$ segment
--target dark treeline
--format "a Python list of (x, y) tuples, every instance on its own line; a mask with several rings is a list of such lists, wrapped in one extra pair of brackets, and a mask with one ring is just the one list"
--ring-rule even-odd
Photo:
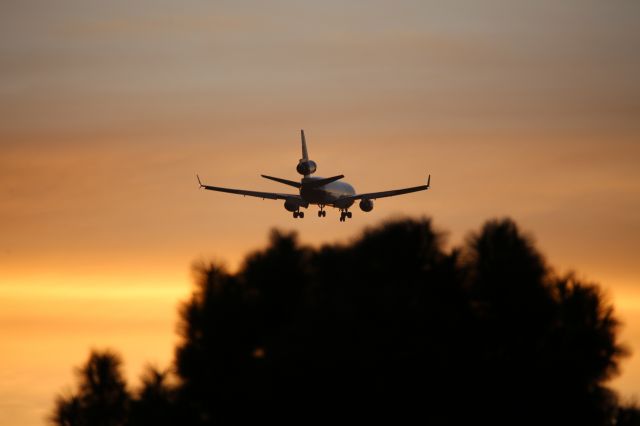
[(442, 234), (434, 230), (430, 220), (396, 220), (368, 230), (348, 245), (327, 245), (317, 249), (300, 246), (295, 235), (273, 231), (268, 248), (248, 255), (239, 271), (233, 275), (217, 264), (200, 265), (194, 295), (180, 307), (179, 341), (173, 365), (165, 371), (151, 368), (143, 374), (141, 387), (133, 391), (126, 385), (117, 353), (94, 351), (79, 372), (77, 390), (57, 398), (51, 421), (57, 425), (219, 425), (258, 422), (297, 423), (367, 423), (456, 425), (461, 424), (639, 425), (640, 413), (632, 406), (623, 406), (605, 383), (616, 374), (625, 350), (617, 340), (619, 323), (598, 287), (569, 275), (557, 276), (528, 239), (511, 220), (488, 221), (480, 231), (468, 237), (463, 247), (445, 251)]

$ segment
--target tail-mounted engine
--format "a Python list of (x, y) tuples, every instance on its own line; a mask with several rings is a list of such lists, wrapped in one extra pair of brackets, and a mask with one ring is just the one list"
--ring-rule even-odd
[(315, 162), (310, 160), (300, 160), (296, 168), (297, 172), (302, 175), (306, 176), (312, 174), (316, 171), (317, 166)]
[(369, 212), (373, 210), (374, 204), (373, 205), (373, 200), (369, 199), (362, 199), (359, 204), (360, 209), (365, 212)]
[(302, 175), (307, 176), (314, 173), (316, 170), (317, 166), (315, 162), (310, 160), (309, 159), (305, 136), (303, 130), (301, 130), (301, 136), (302, 156), (296, 168), (297, 172)]

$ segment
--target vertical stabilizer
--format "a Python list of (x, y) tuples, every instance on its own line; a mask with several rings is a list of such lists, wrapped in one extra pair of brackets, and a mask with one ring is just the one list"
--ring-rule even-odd
[(308, 154), (304, 130), (301, 130), (301, 134), (302, 154), (302, 161), (308, 161)]
[(296, 169), (298, 173), (307, 177), (311, 174), (315, 173), (317, 166), (315, 162), (309, 160), (304, 130), (301, 130), (302, 157), (299, 161)]

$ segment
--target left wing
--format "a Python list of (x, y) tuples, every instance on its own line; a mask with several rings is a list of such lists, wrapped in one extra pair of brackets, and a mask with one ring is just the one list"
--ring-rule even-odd
[(245, 196), (249, 196), (266, 199), (271, 199), (276, 200), (280, 199), (284, 200), (291, 199), (301, 199), (300, 195), (296, 194), (290, 194), (276, 193), (253, 191), (238, 189), (226, 188), (207, 185), (202, 184), (198, 175), (197, 176), (200, 187), (209, 190), (228, 193), (237, 194)]
[(430, 189), (430, 174), (426, 185), (424, 185), (413, 187), (386, 191), (358, 194), (352, 196), (342, 197), (341, 196), (340, 200), (348, 200), (369, 199), (375, 199), (395, 196)]

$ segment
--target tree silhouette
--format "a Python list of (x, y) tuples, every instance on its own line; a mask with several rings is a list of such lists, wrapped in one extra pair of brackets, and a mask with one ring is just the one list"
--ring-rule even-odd
[(200, 276), (197, 289), (190, 300), (182, 307), (181, 314), (182, 320), (179, 328), (183, 341), (176, 350), (176, 362), (177, 372), (182, 381), (180, 389), (180, 398), (195, 417), (194, 421), (206, 424), (216, 418), (222, 417), (233, 401), (249, 402), (257, 390), (253, 383), (259, 371), (259, 360), (254, 356), (260, 345), (257, 324), (255, 297), (238, 277), (230, 275), (223, 268), (211, 264), (208, 267), (202, 266), (198, 269)]
[(500, 402), (503, 408), (493, 417), (505, 423), (514, 421), (527, 411), (527, 420), (533, 423), (558, 424), (576, 423), (583, 424), (605, 424), (612, 415), (612, 394), (600, 385), (616, 371), (620, 357), (626, 352), (615, 340), (618, 323), (613, 317), (611, 308), (603, 304), (603, 298), (595, 286), (580, 283), (572, 276), (556, 279), (542, 257), (534, 248), (530, 238), (522, 235), (511, 220), (489, 221), (478, 234), (473, 234), (467, 241), (466, 258), (467, 284), (472, 302), (475, 307), (478, 329), (475, 335), (481, 351), (476, 360), (484, 360), (477, 367), (476, 382), (483, 385), (475, 391), (482, 392), (483, 398), (479, 399), (479, 411), (493, 415), (489, 399)]
[(109, 351), (93, 351), (85, 365), (78, 369), (77, 374), (79, 383), (77, 393), (67, 396), (59, 396), (56, 402), (56, 407), (52, 419), (54, 424), (73, 426), (120, 426), (125, 424), (130, 400), (130, 396), (126, 388), (126, 383), (121, 370), (122, 361), (116, 353)]
[(181, 416), (177, 404), (175, 387), (170, 382), (170, 371), (162, 371), (149, 365), (141, 377), (142, 386), (133, 399), (131, 405), (129, 424), (143, 426), (165, 426), (176, 425), (181, 423)]
[[(180, 308), (179, 341), (175, 356), (175, 375), (152, 369), (144, 373), (142, 388), (128, 401), (125, 393), (99, 391), (83, 378), (94, 376), (85, 368), (79, 394), (58, 398), (53, 422), (59, 425), (79, 424), (90, 413), (104, 413), (115, 421), (95, 424), (120, 424), (125, 417), (130, 425), (165, 424), (204, 425), (275, 421), (282, 423), (373, 422), (455, 424), (535, 424), (634, 425), (640, 417), (635, 406), (621, 406), (605, 382), (615, 375), (626, 352), (617, 340), (619, 323), (598, 286), (580, 281), (573, 275), (557, 276), (534, 246), (533, 240), (508, 219), (490, 220), (476, 233), (470, 234), (462, 247), (446, 250), (444, 233), (434, 230), (430, 219), (398, 219), (368, 230), (350, 243), (326, 245), (316, 249), (299, 245), (296, 234), (273, 231), (267, 248), (249, 254), (235, 275), (216, 264), (198, 264), (195, 292)], [(110, 389), (125, 389), (123, 380), (104, 380)], [(111, 364), (111, 377), (119, 363)], [(106, 413), (105, 406), (120, 407)]]
[(80, 398), (75, 395), (58, 395), (56, 398), (54, 412), (51, 417), (52, 423), (62, 426), (77, 426), (86, 424), (86, 422), (83, 418), (83, 412), (81, 408)]
[(618, 407), (614, 421), (614, 424), (618, 426), (640, 426), (640, 410), (635, 402), (625, 404)]

